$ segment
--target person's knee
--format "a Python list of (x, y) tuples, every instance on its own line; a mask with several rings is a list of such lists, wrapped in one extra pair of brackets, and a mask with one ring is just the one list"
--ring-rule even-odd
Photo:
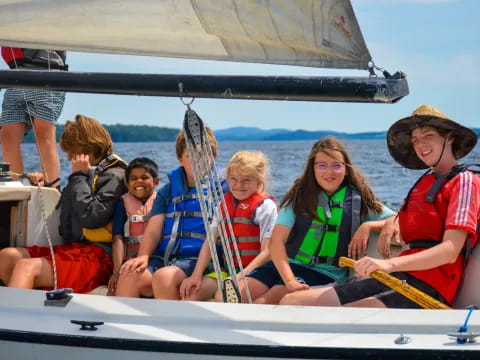
[(55, 124), (45, 121), (39, 119), (35, 119), (34, 125), (36, 138), (37, 138), (37, 141), (45, 142), (49, 142), (54, 144), (56, 143), (55, 132)]
[(17, 248), (11, 247), (3, 249), (0, 252), (0, 268), (11, 267), (19, 260), (23, 258), (24, 258), (24, 256), (22, 252)]
[(295, 293), (288, 293), (281, 298), (279, 304), (282, 305), (298, 305), (298, 301), (296, 298)]
[(170, 299), (179, 297), (179, 287), (181, 283), (186, 277), (185, 273), (180, 269), (174, 266), (168, 266), (160, 269), (155, 272), (152, 279), (152, 286), (155, 299), (156, 298), (166, 298)]
[(22, 258), (17, 261), (15, 265), (15, 271), (17, 271), (21, 274), (25, 275), (26, 276), (36, 276), (40, 273), (41, 267), (41, 258), (25, 259)]
[(7, 144), (11, 145), (16, 144), (20, 145), (23, 140), (26, 128), (24, 123), (15, 123), (13, 124), (8, 124), (3, 126), (0, 132), (0, 136), (3, 144)]

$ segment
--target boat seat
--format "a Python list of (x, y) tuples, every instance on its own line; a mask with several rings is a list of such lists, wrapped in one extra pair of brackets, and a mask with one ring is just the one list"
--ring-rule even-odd
[(473, 251), (470, 257), (469, 261), (460, 291), (455, 299), (454, 304), (454, 308), (465, 308), (469, 306), (474, 305), (480, 308), (480, 286), (478, 285), (480, 273), (480, 246), (476, 246)]

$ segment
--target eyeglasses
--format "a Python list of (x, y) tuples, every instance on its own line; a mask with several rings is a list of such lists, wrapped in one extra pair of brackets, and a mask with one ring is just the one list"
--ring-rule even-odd
[(322, 173), (326, 172), (329, 167), (331, 167), (332, 171), (337, 173), (342, 171), (345, 165), (343, 162), (334, 162), (330, 164), (329, 164), (325, 162), (316, 162), (315, 161), (314, 166), (318, 171)]

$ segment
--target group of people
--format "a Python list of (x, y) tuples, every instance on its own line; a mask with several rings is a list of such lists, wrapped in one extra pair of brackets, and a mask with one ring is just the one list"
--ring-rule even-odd
[[(477, 141), (476, 134), (429, 105), (424, 105), (391, 126), (387, 138), (389, 151), (397, 162), (409, 169), (430, 169), (414, 185), (397, 214), (381, 203), (364, 177), (352, 162), (346, 148), (334, 137), (325, 137), (314, 143), (306, 160), (304, 169), (277, 206), (274, 198), (266, 192), (269, 165), (266, 156), (258, 151), (241, 151), (233, 155), (225, 169), (225, 204), (207, 226), (218, 236), (224, 216), (230, 217), (238, 248), (240, 257), (233, 260), (238, 274), (221, 273), (222, 280), (230, 276), (237, 276), (239, 298), (244, 302), (250, 297), (254, 303), (336, 306), (415, 308), (417, 304), (369, 277), (374, 270), (384, 270), (446, 304), (451, 304), (461, 284), (469, 254), (477, 242), (480, 219), (480, 178), (457, 161), (473, 149)], [(23, 288), (70, 288), (79, 293), (87, 293), (99, 286), (108, 284), (109, 295), (184, 300), (223, 300), (211, 261), (213, 248), (206, 240), (206, 229), (183, 130), (177, 136), (175, 150), (179, 166), (168, 173), (168, 182), (160, 186), (157, 163), (147, 158), (135, 158), (128, 165), (114, 153), (110, 135), (98, 121), (78, 114), (74, 121), (67, 121), (59, 143), (71, 163), (71, 173), (60, 200), (60, 232), (64, 244), (54, 246), (53, 258), (48, 247), (7, 248), (0, 251), (0, 280), (7, 286)], [(370, 232), (381, 232), (377, 245), (383, 260), (366, 256)], [(338, 265), (341, 255), (356, 258), (355, 273), (361, 280), (352, 282), (349, 270)], [(390, 257), (391, 240), (400, 236), (409, 248), (396, 257)], [(217, 143), (211, 130), (206, 128), (213, 155), (217, 155)], [(222, 265), (226, 255), (218, 249)]]

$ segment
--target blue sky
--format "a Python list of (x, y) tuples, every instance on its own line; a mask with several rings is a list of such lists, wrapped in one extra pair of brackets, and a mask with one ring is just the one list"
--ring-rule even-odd
[[(476, 0), (351, 0), (366, 42), (375, 63), (391, 72), (402, 70), (407, 74), (411, 94), (396, 104), (365, 104), (264, 101), (199, 99), (195, 100), (193, 107), (214, 130), (235, 126), (254, 126), (264, 128), (277, 128), (344, 131), (349, 133), (386, 130), (394, 121), (407, 115), (420, 104), (429, 103), (437, 107), (453, 119), (471, 127), (480, 127), (479, 107), (480, 97), (480, 1)], [(364, 71), (332, 70), (308, 68), (159, 58), (77, 53), (69, 52), (68, 61), (71, 71), (166, 73), (308, 75), (326, 76), (330, 75), (367, 76)], [(69, 93), (59, 122), (64, 122), (79, 113), (94, 117), (106, 124), (144, 124), (180, 128), (182, 123), (185, 109), (178, 98), (170, 98), (77, 94)]]

